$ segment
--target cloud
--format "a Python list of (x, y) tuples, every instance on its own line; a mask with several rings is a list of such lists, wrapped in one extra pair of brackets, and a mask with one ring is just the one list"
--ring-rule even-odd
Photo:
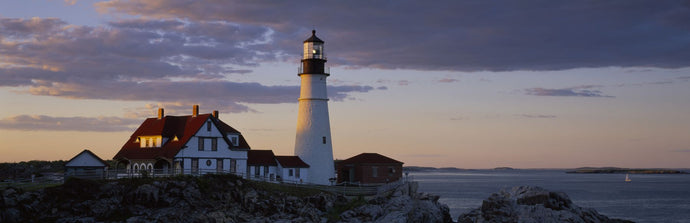
[(115, 132), (116, 131), (133, 131), (141, 121), (140, 119), (133, 119), (114, 117), (55, 117), (40, 115), (18, 115), (20, 116), (8, 117), (0, 120), (0, 129), (29, 131), (40, 130), (63, 131)]
[(525, 118), (535, 118), (539, 119), (550, 118), (554, 118), (558, 117), (554, 115), (534, 114), (517, 114), (514, 116)]
[(262, 37), (271, 44), (261, 44), (254, 48), (270, 52), (284, 52), (295, 57), (300, 49), (293, 44), (303, 40), (312, 27), (318, 28), (317, 34), (325, 40), (330, 54), (329, 61), (335, 64), (357, 67), (396, 69), (476, 71), (541, 70), (556, 70), (586, 67), (645, 67), (676, 68), (690, 66), (690, 5), (682, 1), (608, 1), (604, 2), (572, 1), (438, 1), (432, 4), (421, 1), (386, 1), (366, 2), (367, 7), (361, 7), (362, 2), (340, 1), (324, 1), (316, 3), (309, 1), (203, 1), (171, 0), (167, 1), (135, 0), (112, 0), (94, 4), (103, 13), (114, 13), (140, 17), (151, 20), (180, 19), (194, 23), (222, 21), (242, 26), (266, 28), (273, 32)]
[(437, 82), (444, 83), (448, 83), (459, 82), (459, 80), (458, 79), (450, 78), (443, 78), (445, 79), (441, 79)]
[(599, 90), (592, 90), (592, 88), (597, 88), (602, 86), (588, 85), (584, 86), (580, 86), (568, 88), (557, 89), (537, 88), (533, 88), (525, 89), (524, 92), (529, 95), (542, 96), (564, 96), (585, 97), (614, 97), (605, 95)]
[(449, 120), (453, 121), (457, 121), (468, 120), (470, 119), (467, 117), (457, 116), (459, 117), (450, 117)]
[(64, 0), (65, 4), (70, 5), (74, 5), (76, 4), (78, 0)]
[[(137, 101), (157, 101), (163, 103), (164, 107), (173, 109), (180, 108), (187, 108), (194, 104), (209, 106), (228, 112), (245, 112), (254, 111), (244, 104), (263, 104), (296, 103), (299, 96), (299, 86), (268, 86), (257, 83), (241, 83), (221, 81), (207, 82), (166, 81), (156, 82), (129, 82), (121, 81), (104, 84), (58, 83), (50, 83), (30, 87), (28, 92), (33, 95), (41, 95), (61, 97), (76, 99), (91, 99)], [(368, 92), (375, 89), (370, 86), (328, 86), (329, 98), (334, 101), (343, 101), (351, 92)]]
[[(263, 51), (270, 42), (266, 37), (270, 30), (266, 27), (238, 24), (220, 21), (189, 22), (173, 19), (157, 20), (134, 19), (111, 22), (108, 27), (93, 27), (69, 25), (58, 19), (48, 18), (16, 19), (0, 18), (0, 87), (24, 87), (19, 92), (40, 95), (79, 99), (93, 99), (135, 101), (153, 101), (173, 107), (187, 107), (193, 104), (207, 105), (228, 112), (248, 112), (255, 111), (246, 104), (294, 103), (298, 97), (300, 86), (271, 86), (250, 82), (233, 82), (225, 80), (228, 75), (248, 73), (252, 70), (234, 68), (238, 66), (252, 67), (262, 62), (274, 61), (281, 56), (279, 51)], [(343, 102), (350, 92), (368, 92), (375, 88), (368, 86), (329, 86), (330, 99)]]
[[(383, 84), (394, 84), (400, 86), (406, 86), (410, 84), (410, 81), (408, 80), (392, 80), (384, 79), (380, 79), (376, 81), (376, 83)], [(383, 86), (384, 88), (386, 87), (384, 86)], [(378, 87), (381, 88), (383, 87)]]

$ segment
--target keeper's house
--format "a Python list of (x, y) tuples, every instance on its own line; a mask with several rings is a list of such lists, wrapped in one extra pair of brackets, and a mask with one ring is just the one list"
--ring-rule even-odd
[(199, 106), (194, 105), (192, 115), (185, 116), (164, 116), (164, 111), (161, 107), (158, 112), (158, 118), (147, 118), (125, 143), (113, 159), (117, 161), (116, 169), (124, 169), (129, 173), (139, 174), (144, 171), (154, 174), (197, 174), (222, 172), (243, 175), (247, 172), (247, 153), (251, 148), (240, 132), (225, 123), (218, 118), (218, 110), (210, 114), (199, 114)]
[(375, 153), (363, 153), (358, 155), (336, 163), (337, 177), (337, 183), (364, 184), (374, 185), (388, 183), (397, 181), (402, 178), (402, 170), (403, 162), (398, 161), (388, 157)]

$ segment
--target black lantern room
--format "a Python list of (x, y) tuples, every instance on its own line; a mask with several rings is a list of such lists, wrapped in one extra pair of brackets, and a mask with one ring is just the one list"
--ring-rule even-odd
[(304, 50), (303, 52), (302, 65), (300, 72), (300, 74), (322, 74), (329, 75), (324, 70), (325, 66), (325, 62), (327, 61), (324, 49), (324, 41), (315, 36), (315, 30), (312, 30), (312, 36), (303, 42)]

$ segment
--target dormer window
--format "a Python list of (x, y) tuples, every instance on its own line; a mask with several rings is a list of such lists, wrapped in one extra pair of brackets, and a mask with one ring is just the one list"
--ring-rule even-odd
[(139, 136), (141, 137), (137, 137), (137, 139), (138, 140), (134, 141), (139, 143), (141, 148), (153, 148), (161, 146), (163, 144), (163, 140), (162, 136)]
[(239, 144), (238, 136), (230, 136), (230, 139), (233, 146), (238, 146)]

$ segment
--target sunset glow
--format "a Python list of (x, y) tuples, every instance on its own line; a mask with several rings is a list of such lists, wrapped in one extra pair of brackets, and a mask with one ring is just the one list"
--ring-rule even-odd
[(304, 56), (302, 42), (315, 28), (326, 43), (328, 61), (328, 105), (334, 157), (341, 160), (365, 152), (380, 153), (411, 166), (486, 168), (505, 166), (520, 168), (565, 168), (591, 166), (689, 168), (690, 150), (690, 7), (680, 1), (618, 1), (596, 2), (562, 1), (537, 2), (525, 1), (442, 1), (432, 5), (422, 1), (367, 2), (367, 8), (352, 2), (248, 1), (218, 1), (82, 0), (35, 0), (0, 2), (0, 154), (0, 162), (69, 159), (86, 148), (104, 159), (111, 159), (133, 132), (147, 118), (156, 117), (158, 108), (165, 108), (165, 115), (189, 115), (193, 104), (199, 104), (202, 113), (220, 110), (220, 119), (242, 132), (252, 149), (273, 150), (276, 154), (293, 155), (300, 89), (299, 61)]

